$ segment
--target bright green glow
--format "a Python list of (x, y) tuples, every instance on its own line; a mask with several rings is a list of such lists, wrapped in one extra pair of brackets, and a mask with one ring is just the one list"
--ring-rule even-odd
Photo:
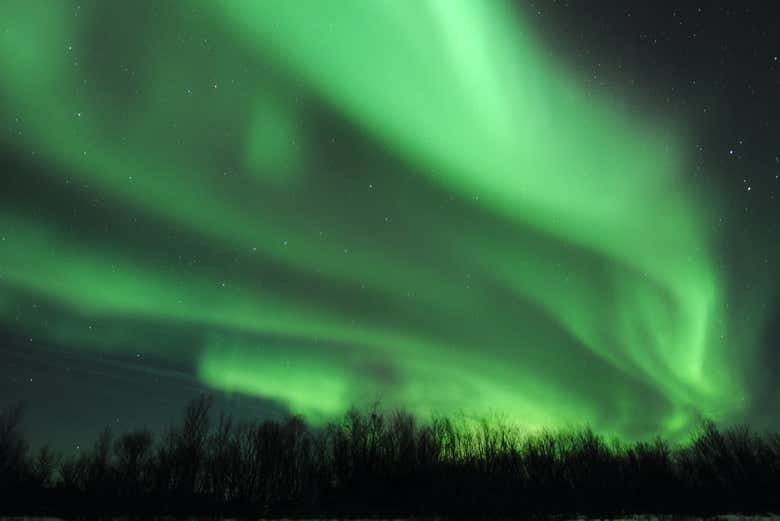
[(335, 357), (327, 353), (298, 353), (295, 348), (276, 349), (265, 346), (261, 354), (251, 348), (233, 348), (217, 343), (213, 349), (208, 349), (200, 360), (202, 378), (228, 390), (233, 390), (273, 397), (283, 402), (293, 413), (305, 415), (313, 420), (330, 419), (341, 414), (350, 406), (348, 385), (351, 375)]
[[(680, 180), (679, 139), (632, 118), (586, 91), (550, 60), (515, 13), (496, 2), (428, 1), (210, 2), (197, 6), (43, 4), (18, 0), (0, 6), (0, 108), (15, 121), (2, 135), (4, 145), (30, 153), (62, 200), (41, 216), (35, 196), (4, 201), (0, 216), (1, 319), (64, 343), (134, 351), (147, 345), (174, 358), (194, 359), (199, 375), (213, 387), (269, 397), (319, 421), (376, 396), (419, 412), (503, 413), (532, 426), (589, 422), (604, 430), (633, 435), (682, 433), (700, 413), (724, 418), (739, 412), (749, 396), (736, 358), (725, 343), (752, 347), (752, 339), (730, 336), (724, 286), (703, 221), (708, 208)], [(26, 299), (47, 299), (52, 309), (44, 327), (13, 309)], [(122, 327), (100, 336), (85, 334), (86, 326), (102, 321)], [(150, 323), (166, 332), (167, 343), (148, 342)], [(115, 33), (99, 29), (116, 18)], [(195, 334), (199, 344), (181, 348)]]

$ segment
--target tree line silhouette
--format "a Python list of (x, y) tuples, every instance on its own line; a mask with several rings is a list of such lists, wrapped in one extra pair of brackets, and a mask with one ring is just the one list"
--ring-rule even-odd
[(21, 431), (22, 407), (0, 413), (0, 512), (6, 514), (190, 514), (288, 516), (585, 514), (612, 515), (632, 513), (706, 514), (732, 512), (753, 513), (780, 511), (780, 434), (759, 435), (742, 426), (719, 430), (713, 422), (704, 421), (686, 445), (675, 446), (659, 438), (651, 442), (625, 443), (605, 438), (589, 429), (527, 433), (499, 421), (464, 422), (442, 417), (423, 424), (406, 412), (383, 413), (378, 407), (348, 411), (341, 421), (314, 429), (297, 416), (277, 421), (237, 421), (223, 414), (215, 418), (210, 397), (200, 396), (186, 406), (181, 422), (157, 436), (146, 429), (115, 435), (106, 428), (92, 447), (68, 458), (46, 447), (31, 451)]

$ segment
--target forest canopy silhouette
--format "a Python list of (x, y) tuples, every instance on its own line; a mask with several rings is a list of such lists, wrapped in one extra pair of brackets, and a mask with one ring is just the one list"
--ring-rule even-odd
[(686, 444), (674, 445), (662, 439), (627, 443), (608, 439), (590, 429), (527, 432), (499, 421), (470, 422), (441, 416), (424, 423), (404, 411), (385, 412), (376, 404), (367, 410), (350, 409), (340, 421), (315, 429), (296, 416), (280, 420), (237, 421), (229, 415), (213, 413), (211, 397), (202, 395), (188, 403), (179, 422), (160, 434), (142, 430), (120, 433), (102, 430), (91, 448), (66, 457), (45, 446), (31, 451), (23, 433), (23, 411), (21, 406), (0, 413), (0, 487), (5, 496), (0, 509), (5, 514), (192, 514), (357, 516), (362, 515), (439, 515), (570, 514), (776, 512), (780, 506), (780, 434), (759, 435), (742, 426), (719, 429), (712, 421), (704, 421)]

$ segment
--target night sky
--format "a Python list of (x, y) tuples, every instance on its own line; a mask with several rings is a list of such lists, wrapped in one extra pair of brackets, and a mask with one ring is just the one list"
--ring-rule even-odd
[(47, 2), (5, 0), (0, 9), (0, 410), (20, 401), (27, 405), (26, 427), (33, 441), (73, 450), (92, 441), (101, 427), (161, 429), (175, 419), (188, 398), (213, 392), (218, 410), (259, 418), (301, 413), (316, 426), (377, 399), (427, 418), (432, 414), (501, 417), (533, 429), (588, 424), (602, 432), (633, 438), (661, 435), (682, 440), (702, 417), (780, 430), (778, 269), (780, 261), (780, 10), (771, 3), (571, 2), (395, 1)]

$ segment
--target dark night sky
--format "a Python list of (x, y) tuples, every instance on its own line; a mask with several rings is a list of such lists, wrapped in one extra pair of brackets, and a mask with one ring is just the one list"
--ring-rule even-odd
[(186, 401), (201, 392), (214, 392), (218, 408), (242, 416), (277, 416), (292, 411), (322, 422), (376, 398), (420, 413), (465, 411), (477, 415), (501, 412), (530, 427), (588, 422), (601, 430), (630, 436), (684, 436), (701, 416), (778, 430), (780, 310), (776, 277), (780, 260), (780, 9), (771, 2), (516, 2), (510, 21), (496, 4), (445, 3), (424, 12), (414, 1), (379, 7), (324, 2), (307, 10), (302, 3), (241, 5), (63, 2), (53, 7), (13, 0), (0, 7), (0, 180), (0, 411), (20, 401), (27, 405), (26, 427), (34, 441), (71, 449), (91, 441), (102, 426), (164, 428)]
[[(771, 2), (599, 2), (597, 6), (577, 1), (537, 3), (527, 9), (536, 10), (548, 44), (580, 71), (583, 80), (610, 91), (618, 90), (659, 111), (678, 116), (690, 124), (690, 164), (686, 171), (696, 185), (715, 187), (720, 195), (716, 216), (718, 227), (726, 228), (720, 248), (723, 262), (734, 269), (732, 284), (735, 296), (751, 294), (762, 281), (763, 272), (777, 273), (780, 213), (780, 60), (780, 10)], [(754, 403), (744, 421), (777, 427), (780, 395), (774, 381), (780, 367), (777, 345), (780, 340), (780, 303), (776, 291), (766, 305), (768, 321), (761, 335), (761, 351), (755, 362), (764, 385), (754, 396)], [(749, 315), (752, 311), (735, 299), (736, 314)]]

